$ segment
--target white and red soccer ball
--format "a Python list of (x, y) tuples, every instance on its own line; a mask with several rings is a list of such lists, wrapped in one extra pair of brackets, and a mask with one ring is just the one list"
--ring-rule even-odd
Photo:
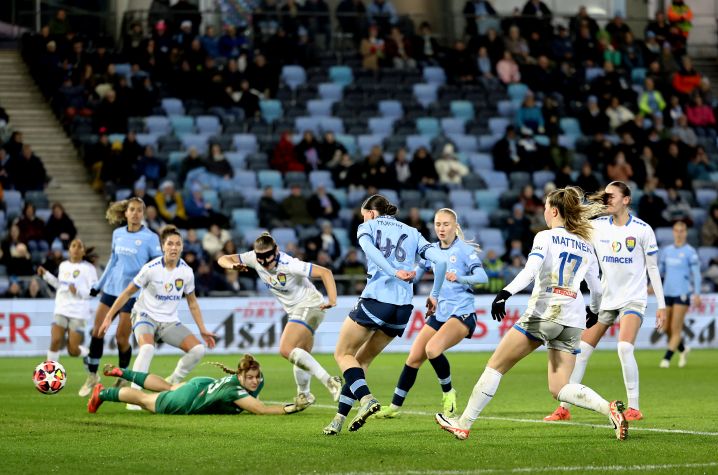
[(33, 376), (33, 381), (37, 390), (44, 394), (54, 394), (60, 391), (65, 386), (67, 377), (65, 369), (58, 361), (47, 360), (37, 366), (34, 371)]

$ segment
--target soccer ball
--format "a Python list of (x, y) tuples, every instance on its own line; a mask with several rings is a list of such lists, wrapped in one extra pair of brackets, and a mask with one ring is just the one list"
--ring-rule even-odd
[(34, 371), (33, 376), (33, 381), (37, 390), (44, 394), (54, 394), (60, 391), (65, 385), (67, 377), (65, 369), (58, 361), (47, 360), (37, 366)]

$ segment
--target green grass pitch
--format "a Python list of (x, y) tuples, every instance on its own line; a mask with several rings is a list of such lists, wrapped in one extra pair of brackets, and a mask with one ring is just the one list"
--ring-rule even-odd
[[(718, 473), (718, 350), (693, 350), (687, 368), (658, 369), (661, 352), (637, 351), (641, 377), (641, 406), (646, 420), (632, 423), (628, 441), (617, 441), (604, 416), (574, 408), (571, 423), (541, 423), (541, 419), (557, 406), (546, 389), (546, 353), (534, 353), (504, 377), (495, 398), (476, 423), (467, 441), (459, 441), (437, 427), (431, 415), (440, 410), (440, 390), (431, 366), (425, 364), (407, 400), (403, 416), (396, 420), (370, 420), (358, 433), (343, 432), (335, 438), (320, 433), (336, 411), (324, 387), (313, 381), (317, 404), (302, 413), (289, 416), (166, 416), (127, 412), (122, 404), (105, 403), (95, 415), (86, 412), (86, 400), (76, 396), (85, 376), (80, 360), (65, 357), (61, 360), (68, 372), (68, 384), (60, 394), (48, 396), (36, 392), (31, 381), (32, 371), (41, 358), (0, 358), (0, 473), (211, 473), (397, 473), (435, 474), (484, 473), (633, 473), (688, 474)], [(614, 351), (598, 351), (592, 356), (584, 382), (608, 399), (626, 399), (619, 362)], [(289, 401), (295, 392), (290, 364), (275, 355), (258, 355), (267, 381), (261, 398), (266, 401)], [(461, 409), (465, 403), (488, 358), (488, 353), (448, 353)], [(383, 404), (388, 404), (405, 357), (404, 353), (378, 356), (367, 376), (371, 389)], [(151, 370), (165, 376), (174, 367), (177, 357), (156, 357)], [(217, 368), (201, 364), (191, 375), (221, 376)], [(239, 357), (209, 355), (206, 360), (219, 360), (231, 366)], [(317, 356), (332, 373), (338, 371), (330, 355)], [(115, 362), (116, 355), (106, 356), (104, 361)]]

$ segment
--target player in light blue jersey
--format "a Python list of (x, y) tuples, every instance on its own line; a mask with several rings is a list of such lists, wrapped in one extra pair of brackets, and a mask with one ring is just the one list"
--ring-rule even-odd
[(412, 311), (414, 268), (418, 256), (435, 264), (434, 285), (430, 296), (427, 300), (427, 310), (432, 313), (436, 310), (438, 296), (445, 278), (447, 262), (442, 252), (423, 238), (416, 229), (395, 219), (397, 208), (381, 195), (373, 195), (362, 204), (361, 212), (364, 222), (359, 226), (357, 234), (359, 244), (368, 258), (368, 282), (357, 304), (343, 323), (335, 351), (335, 358), (344, 375), (345, 382), (339, 400), (338, 413), (324, 431), (325, 435), (335, 435), (339, 433), (354, 401), (359, 400), (361, 405), (358, 414), (351, 422), (349, 430), (356, 431), (364, 425), (368, 417), (381, 409), (379, 402), (372, 396), (365, 379), (365, 372), (372, 360), (397, 336), (402, 335)]
[[(90, 374), (78, 393), (83, 397), (89, 396), (94, 386), (100, 382), (97, 372), (104, 349), (104, 341), (98, 332), (106, 314), (117, 298), (140, 270), (145, 263), (162, 255), (158, 236), (142, 224), (145, 209), (145, 205), (141, 198), (133, 197), (132, 198), (112, 203), (105, 214), (110, 225), (127, 224), (114, 230), (112, 240), (111, 255), (104, 272), (91, 291), (91, 295), (95, 296), (102, 290), (102, 296), (96, 310), (95, 321), (92, 331), (89, 353), (85, 360)], [(130, 342), (131, 328), (130, 313), (135, 301), (134, 296), (120, 309), (120, 317), (116, 333), (116, 338), (119, 356), (119, 367), (124, 368), (128, 367), (132, 356), (132, 350)]]
[(660, 368), (669, 368), (671, 359), (675, 351), (679, 351), (680, 355), (678, 367), (684, 367), (686, 363), (686, 355), (688, 351), (682, 339), (682, 334), (684, 319), (691, 302), (691, 281), (693, 293), (693, 303), (696, 307), (701, 305), (700, 293), (701, 285), (701, 277), (699, 260), (696, 250), (686, 242), (687, 234), (687, 225), (683, 222), (678, 222), (673, 225), (674, 244), (663, 249), (659, 255), (659, 268), (663, 277), (666, 306), (666, 321), (665, 330), (669, 338), (667, 350), (664, 357), (660, 363)]
[[(472, 338), (476, 325), (476, 318), (473, 285), (489, 282), (488, 277), (482, 266), (478, 246), (465, 241), (455, 210), (444, 207), (435, 213), (434, 226), (439, 242), (433, 244), (447, 257), (448, 265), (445, 282), (440, 293), (436, 312), (431, 315), (427, 314), (426, 324), (421, 330), (411, 347), (410, 352), (396, 386), (391, 405), (376, 414), (376, 418), (396, 418), (408, 392), (414, 384), (420, 367), (428, 359), (436, 373), (443, 392), (443, 413), (452, 418), (456, 407), (456, 391), (452, 388), (450, 365), (444, 352), (466, 338)], [(415, 283), (419, 281), (427, 269), (424, 264), (417, 268)]]

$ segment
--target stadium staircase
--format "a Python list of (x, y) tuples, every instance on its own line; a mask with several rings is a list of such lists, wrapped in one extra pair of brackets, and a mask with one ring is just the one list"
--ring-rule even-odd
[(13, 130), (20, 131), (24, 134), (24, 142), (31, 145), (35, 154), (41, 158), (52, 181), (46, 190), (49, 201), (62, 203), (78, 230), (78, 235), (84, 242), (86, 246), (94, 246), (100, 258), (100, 262), (104, 262), (109, 258), (112, 230), (103, 217), (106, 205), (101, 195), (91, 188), (87, 173), (73, 144), (66, 134), (31, 77), (18, 51), (0, 51), (0, 102), (9, 114)]

